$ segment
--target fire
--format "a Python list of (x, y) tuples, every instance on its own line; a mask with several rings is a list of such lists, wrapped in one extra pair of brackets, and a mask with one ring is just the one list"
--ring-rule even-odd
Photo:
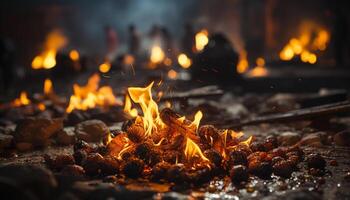
[(44, 47), (44, 51), (39, 55), (34, 58), (32, 62), (32, 68), (35, 69), (50, 69), (56, 66), (56, 57), (57, 51), (66, 45), (67, 41), (67, 40), (64, 36), (59, 30), (55, 30), (48, 35), (46, 39)]
[(80, 57), (79, 52), (78, 51), (73, 49), (73, 51), (72, 49), (69, 53), (69, 57), (70, 57), (72, 61), (78, 61)]
[(125, 97), (124, 108), (124, 112), (128, 114), (132, 117), (134, 117), (134, 118), (138, 116), (138, 113), (137, 109), (133, 108), (132, 109), (132, 105), (129, 95), (126, 95)]
[(248, 75), (248, 76), (253, 77), (262, 77), (267, 75), (268, 73), (268, 71), (265, 66), (265, 60), (262, 58), (260, 57), (256, 59), (256, 67), (249, 72)]
[(203, 50), (206, 45), (207, 45), (209, 41), (208, 36), (208, 31), (204, 29), (202, 30), (195, 35), (195, 46), (197, 51), (199, 51)]
[(95, 74), (89, 78), (87, 85), (83, 86), (80, 86), (76, 84), (73, 85), (74, 94), (70, 98), (69, 104), (66, 110), (67, 113), (69, 113), (76, 109), (79, 110), (86, 110), (90, 108), (93, 108), (97, 106), (104, 107), (119, 104), (119, 103), (113, 93), (112, 87), (106, 86), (99, 88), (99, 84), (100, 78), (98, 74)]
[(188, 160), (192, 160), (194, 157), (198, 157), (204, 161), (209, 161), (209, 159), (204, 156), (201, 150), (197, 144), (192, 140), (189, 138), (187, 138), (186, 144), (184, 152), (185, 155)]
[(26, 105), (28, 105), (32, 102), (28, 99), (27, 94), (25, 91), (22, 91), (20, 94), (19, 98), (15, 99), (12, 104), (14, 105), (12, 106), (18, 107)]
[(151, 52), (150, 61), (154, 64), (158, 64), (162, 63), (165, 58), (165, 55), (163, 51), (160, 46), (156, 45), (152, 47)]
[(239, 57), (239, 61), (237, 65), (237, 68), (236, 69), (239, 74), (243, 74), (244, 73), (248, 70), (249, 66), (249, 64), (247, 58), (247, 52), (244, 50), (240, 52)]
[(49, 79), (45, 79), (44, 83), (44, 87), (43, 90), (45, 95), (49, 95), (53, 93), (53, 85), (51, 80)]
[(322, 29), (318, 29), (315, 37), (312, 37), (311, 30), (303, 31), (299, 38), (294, 38), (290, 39), (288, 43), (282, 49), (279, 54), (280, 59), (286, 61), (292, 60), (295, 56), (300, 56), (301, 61), (305, 63), (315, 64), (317, 62), (317, 58), (316, 54), (311, 52), (312, 51), (322, 51), (326, 49), (328, 43), (330, 38), (329, 34), (326, 30)]
[(105, 62), (100, 65), (99, 66), (99, 70), (101, 73), (105, 73), (109, 72), (111, 68), (111, 64), (109, 62)]
[(178, 57), (178, 62), (182, 68), (186, 69), (190, 67), (192, 64), (192, 60), (189, 58), (188, 58), (186, 54), (181, 53)]
[(143, 113), (143, 116), (139, 116), (136, 118), (141, 119), (141, 122), (142, 120), (146, 136), (150, 136), (153, 132), (165, 126), (160, 117), (160, 116), (157, 103), (152, 99), (152, 95), (151, 90), (154, 83), (153, 81), (151, 84), (144, 88), (136, 87), (130, 87), (128, 88), (128, 92), (133, 102), (139, 104)]

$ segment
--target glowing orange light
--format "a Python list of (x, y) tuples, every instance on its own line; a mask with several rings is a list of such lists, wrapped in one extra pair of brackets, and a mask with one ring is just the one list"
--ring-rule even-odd
[(242, 50), (239, 55), (239, 61), (237, 65), (236, 70), (239, 74), (243, 74), (244, 73), (248, 70), (249, 66), (249, 64), (247, 58), (247, 52), (244, 50)]
[(168, 77), (171, 79), (176, 79), (177, 77), (177, 72), (174, 70), (172, 69), (168, 71)]
[(28, 99), (27, 94), (27, 93), (23, 91), (20, 94), (19, 98), (15, 99), (12, 104), (16, 107), (17, 107), (30, 104), (32, 102)]
[(161, 63), (165, 58), (165, 55), (163, 51), (160, 46), (156, 46), (158, 45), (154, 46), (153, 46), (151, 50), (151, 55), (150, 59), (152, 63), (157, 64)]
[(257, 66), (251, 70), (249, 71), (248, 76), (251, 77), (262, 77), (267, 75), (268, 73), (268, 71), (265, 66), (265, 60), (262, 58), (257, 58), (256, 60), (256, 64)]
[(55, 30), (48, 35), (46, 39), (44, 47), (44, 51), (39, 55), (34, 57), (33, 61), (32, 62), (32, 68), (35, 69), (50, 69), (56, 66), (56, 57), (57, 51), (66, 45), (67, 41), (67, 40), (64, 36), (59, 30)]
[(71, 60), (76, 61), (78, 61), (80, 57), (79, 52), (76, 50), (71, 50), (69, 54), (69, 58), (70, 56)]
[(129, 114), (130, 116), (135, 118), (136, 117), (138, 116), (138, 112), (137, 109), (133, 108), (132, 109), (132, 104), (129, 96), (127, 94), (125, 97), (124, 108), (124, 112)]
[(189, 58), (185, 54), (181, 53), (178, 57), (178, 62), (181, 67), (185, 69), (189, 68), (192, 64), (192, 60)]
[(102, 63), (99, 67), (99, 71), (102, 73), (106, 73), (110, 71), (109, 70), (111, 69), (111, 64), (107, 62), (104, 62), (106, 63)]
[(203, 50), (206, 45), (207, 45), (209, 41), (208, 36), (208, 31), (204, 29), (202, 30), (195, 35), (195, 46), (197, 51), (199, 51)]
[(44, 87), (43, 91), (44, 89), (44, 94), (47, 95), (51, 94), (53, 91), (53, 85), (51, 80), (49, 79), (45, 79), (44, 83)]

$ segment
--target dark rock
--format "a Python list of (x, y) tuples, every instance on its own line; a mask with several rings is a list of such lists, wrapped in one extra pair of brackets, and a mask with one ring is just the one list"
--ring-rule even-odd
[(91, 153), (87, 156), (86, 160), (83, 161), (82, 165), (87, 175), (93, 176), (101, 174), (101, 167), (103, 164), (104, 160), (103, 156), (98, 153)]
[(66, 167), (65, 165), (61, 171), (61, 174), (65, 176), (82, 177), (85, 175), (85, 171), (84, 168), (78, 165), (66, 165)]
[(309, 168), (322, 169), (324, 169), (326, 165), (326, 162), (323, 157), (319, 154), (311, 154), (306, 157), (306, 161)]
[[(0, 179), (6, 179), (10, 181), (16, 185), (24, 191), (28, 191), (35, 195), (39, 199), (50, 199), (54, 190), (57, 186), (57, 182), (53, 174), (48, 170), (42, 167), (37, 166), (25, 165), (9, 165), (0, 167)], [(3, 198), (5, 194), (2, 192), (1, 194)], [(11, 194), (11, 196), (7, 196), (8, 198), (15, 194)]]
[(271, 178), (272, 171), (272, 167), (270, 163), (266, 162), (262, 162), (255, 160), (249, 162), (248, 167), (249, 172), (261, 178), (266, 179)]
[(247, 157), (247, 153), (245, 151), (237, 150), (233, 150), (235, 151), (230, 152), (229, 156), (229, 160), (228, 162), (230, 166), (239, 165), (245, 165), (245, 167), (248, 163)]
[(165, 179), (167, 175), (167, 171), (171, 166), (171, 164), (166, 162), (160, 162), (153, 166), (152, 171), (152, 180), (157, 181), (159, 181), (161, 179)]
[(56, 170), (60, 170), (66, 166), (75, 164), (75, 161), (73, 156), (71, 155), (65, 154), (61, 154), (54, 157), (53, 157), (46, 155), (44, 157), (46, 165), (51, 169)]
[(348, 129), (347, 131), (343, 131), (338, 133), (334, 135), (333, 140), (334, 141), (336, 145), (343, 146), (350, 146), (350, 132)]
[(144, 162), (142, 160), (135, 158), (127, 161), (126, 162), (122, 168), (123, 173), (128, 177), (131, 178), (138, 178), (142, 176), (144, 168)]
[(220, 167), (222, 163), (222, 157), (219, 152), (216, 151), (212, 149), (207, 149), (209, 150), (204, 151), (204, 155), (217, 167)]
[(75, 134), (73, 129), (69, 129), (65, 128), (66, 129), (63, 129), (59, 131), (58, 132), (56, 138), (57, 143), (61, 145), (70, 145), (75, 143), (76, 137), (75, 139)]
[(0, 133), (0, 150), (2, 150), (2, 149), (10, 147), (12, 143), (14, 137), (11, 135), (4, 134)]
[(86, 160), (88, 153), (86, 151), (82, 150), (78, 150), (74, 152), (73, 155), (74, 158), (77, 164), (81, 164)]
[(247, 181), (249, 177), (248, 171), (246, 167), (242, 165), (235, 165), (230, 171), (230, 177), (232, 181), (232, 182), (237, 183), (244, 182), (242, 181)]
[(35, 147), (45, 146), (49, 144), (49, 139), (56, 133), (63, 128), (63, 123), (62, 119), (54, 119), (34, 118), (27, 118), (19, 123), (15, 131), (14, 138), (16, 143), (29, 143), (33, 145)]
[(281, 160), (274, 164), (272, 168), (273, 168), (273, 172), (275, 175), (283, 177), (288, 178), (290, 177), (293, 171), (293, 163), (292, 163), (289, 161)]
[(167, 172), (167, 180), (171, 182), (178, 183), (183, 183), (183, 182), (187, 181), (188, 178), (186, 174), (186, 170), (184, 166), (185, 165), (179, 164), (175, 164), (177, 165), (171, 165)]
[(90, 120), (79, 123), (75, 127), (76, 138), (83, 140), (87, 142), (99, 142), (106, 141), (106, 140), (110, 133), (109, 134), (109, 130), (106, 124), (103, 122), (99, 120)]

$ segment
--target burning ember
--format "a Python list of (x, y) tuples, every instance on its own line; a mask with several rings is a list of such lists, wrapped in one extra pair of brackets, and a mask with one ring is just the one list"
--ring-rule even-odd
[(313, 35), (311, 31), (304, 31), (299, 38), (291, 38), (287, 45), (284, 46), (279, 55), (281, 60), (287, 61), (291, 60), (296, 56), (300, 56), (301, 61), (305, 63), (315, 64), (317, 62), (317, 58), (316, 54), (311, 52), (322, 51), (324, 51), (326, 48), (330, 38), (329, 34), (326, 30), (320, 29), (320, 31), (319, 29), (313, 38), (312, 35)]
[(51, 80), (49, 79), (45, 79), (44, 84), (44, 89), (43, 87), (44, 94), (48, 96), (49, 95), (53, 93), (54, 92), (53, 89), (53, 85)]
[(69, 53), (69, 57), (70, 57), (72, 61), (78, 61), (80, 57), (79, 52), (76, 50), (71, 50)]
[(249, 64), (247, 58), (247, 52), (244, 50), (242, 50), (239, 54), (239, 63), (238, 61), (237, 67), (236, 69), (239, 74), (243, 74), (243, 73), (247, 72), (248, 68), (249, 68)]
[(14, 105), (12, 106), (18, 107), (28, 105), (32, 102), (29, 100), (26, 92), (22, 91), (20, 94), (19, 98), (15, 99), (12, 104)]
[(192, 64), (192, 60), (185, 54), (181, 53), (178, 57), (178, 62), (181, 67), (185, 69), (189, 68)]
[[(159, 112), (157, 103), (152, 98), (152, 91), (153, 82), (145, 88), (137, 87), (128, 87), (128, 94), (125, 99), (125, 104), (124, 111), (128, 114), (134, 117), (131, 124), (126, 127), (125, 132), (118, 135), (110, 141), (108, 147), (110, 155), (114, 156), (121, 160), (128, 154), (137, 149), (142, 145), (149, 145), (150, 150), (153, 148), (160, 160), (165, 162), (168, 152), (176, 152), (174, 163), (181, 164), (189, 167), (194, 170), (202, 168), (206, 168), (210, 169), (213, 164), (211, 160), (205, 155), (204, 150), (211, 147), (218, 151), (224, 158), (231, 150), (240, 145), (244, 145), (248, 147), (251, 141), (251, 137), (245, 141), (239, 142), (239, 139), (244, 133), (237, 133), (231, 130), (217, 130), (213, 127), (207, 125), (200, 127), (200, 122), (204, 114), (200, 110), (195, 114), (193, 122), (184, 117), (182, 117), (170, 109), (166, 108)], [(143, 114), (139, 115), (136, 108), (132, 108), (133, 104), (138, 104)], [(147, 159), (145, 162), (149, 163), (153, 161)]]
[(202, 30), (195, 35), (195, 47), (196, 51), (200, 51), (204, 49), (204, 48), (208, 43), (209, 42), (208, 35), (209, 35), (207, 30), (205, 29)]
[(34, 58), (32, 62), (32, 68), (35, 69), (50, 69), (56, 66), (56, 55), (58, 50), (59, 50), (67, 44), (67, 40), (64, 36), (59, 30), (56, 30), (52, 32), (47, 36), (44, 46), (44, 49), (42, 53)]
[(70, 98), (69, 104), (66, 110), (67, 113), (69, 113), (76, 109), (79, 110), (85, 110), (99, 106), (100, 107), (106, 107), (108, 106), (120, 104), (117, 100), (113, 93), (113, 92), (112, 88), (108, 86), (104, 86), (100, 88), (99, 87), (100, 78), (98, 74), (93, 74), (89, 79), (87, 85), (83, 86), (80, 86), (76, 84), (73, 85), (73, 89), (74, 93)]

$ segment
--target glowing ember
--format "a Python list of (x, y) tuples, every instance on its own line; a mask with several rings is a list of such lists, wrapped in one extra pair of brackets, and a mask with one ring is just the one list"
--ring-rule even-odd
[(51, 80), (49, 79), (45, 79), (44, 83), (44, 87), (43, 90), (45, 95), (49, 95), (53, 93), (53, 85)]
[(19, 98), (15, 99), (12, 104), (14, 105), (12, 106), (18, 107), (30, 104), (32, 102), (28, 99), (27, 94), (26, 92), (22, 91), (20, 94)]
[(44, 47), (44, 51), (39, 55), (34, 58), (32, 62), (32, 68), (35, 69), (48, 69), (53, 68), (56, 64), (56, 57), (57, 51), (66, 45), (67, 41), (67, 40), (60, 31), (56, 30), (55, 30), (48, 35), (46, 39)]
[(150, 60), (153, 64), (157, 64), (162, 63), (165, 58), (165, 55), (163, 51), (160, 46), (156, 46), (158, 45), (152, 47), (151, 52)]
[(80, 57), (79, 52), (76, 50), (71, 50), (69, 54), (69, 58), (70, 56), (71, 60), (76, 61), (78, 61)]
[(244, 50), (240, 52), (239, 57), (239, 61), (237, 65), (237, 69), (236, 67), (237, 72), (241, 74), (245, 73), (248, 69), (249, 68), (249, 64), (247, 58), (247, 52)]
[(207, 45), (209, 41), (208, 36), (208, 31), (204, 29), (202, 30), (195, 35), (195, 46), (197, 51), (199, 51), (203, 50), (206, 45)]
[(74, 109), (81, 110), (86, 110), (90, 108), (93, 108), (97, 106), (104, 107), (119, 104), (119, 103), (113, 93), (112, 87), (106, 86), (99, 88), (99, 84), (100, 78), (98, 74), (94, 74), (94, 75), (90, 77), (86, 86), (80, 86), (76, 84), (73, 85), (74, 95), (70, 96), (70, 101), (66, 111), (68, 113), (72, 112)]
[(111, 68), (111, 64), (108, 62), (104, 62), (106, 63), (101, 63), (103, 64), (99, 65), (99, 70), (101, 73), (105, 73), (109, 72)]
[(178, 57), (178, 62), (181, 67), (186, 69), (190, 67), (192, 65), (192, 61), (191, 59), (186, 56), (188, 55), (186, 55), (182, 53), (182, 55), (181, 53)]

